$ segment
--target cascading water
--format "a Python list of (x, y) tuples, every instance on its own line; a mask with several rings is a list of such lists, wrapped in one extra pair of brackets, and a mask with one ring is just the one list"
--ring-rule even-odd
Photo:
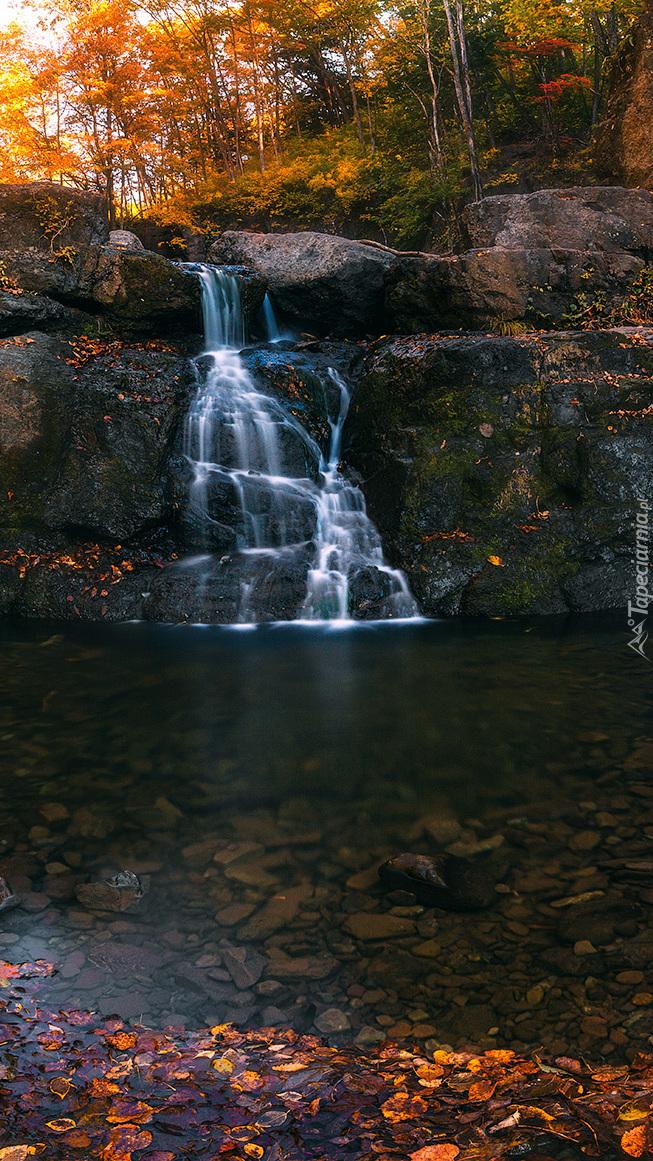
[(334, 369), (328, 372), (339, 393), (340, 405), (336, 420), (330, 421), (331, 437), (328, 459), (301, 425), (278, 401), (258, 391), (241, 357), (244, 329), (237, 278), (226, 270), (205, 265), (192, 267), (201, 279), (206, 350), (200, 361), (206, 372), (186, 420), (185, 453), (192, 468), (190, 503), (196, 526), (203, 526), (209, 543), (214, 534), (217, 542), (228, 524), (240, 563), (250, 557), (251, 579), (246, 568), (239, 574), (240, 600), (236, 619), (243, 623), (274, 618), (267, 610), (252, 606), (252, 590), (277, 572), (287, 586), (289, 569), (302, 576), (306, 596), (297, 603), (295, 619), (318, 621), (349, 620), (352, 590), (374, 587), (374, 605), (387, 618), (410, 618), (419, 614), (403, 574), (385, 564), (379, 533), (367, 515), (362, 491), (339, 472), (342, 434), (350, 399), (346, 384)]
[(280, 332), (272, 302), (268, 293), (266, 292), (261, 310), (266, 338), (268, 342), (278, 342), (284, 337)]

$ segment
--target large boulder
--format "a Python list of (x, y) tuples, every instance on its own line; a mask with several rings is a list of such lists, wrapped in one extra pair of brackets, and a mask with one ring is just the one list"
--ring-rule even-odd
[(319, 335), (329, 334), (338, 337), (354, 337), (378, 331), (382, 324), (384, 275), (394, 260), (391, 255), (348, 239), (312, 232), (281, 234), (265, 234), (226, 230), (208, 250), (208, 261), (218, 264), (233, 264), (251, 267), (267, 279), (274, 303), (283, 311)]
[(36, 182), (16, 185), (0, 185), (0, 251), (33, 250), (53, 256), (67, 252), (73, 257), (73, 252), (90, 245), (104, 245), (109, 239), (108, 211), (106, 199), (100, 195), (46, 182)]
[(83, 300), (90, 301), (124, 330), (138, 332), (165, 333), (170, 329), (186, 328), (197, 331), (201, 296), (200, 284), (196, 276), (157, 254), (141, 249), (110, 245), (98, 248), (89, 247), (84, 265), (80, 273), (77, 295)]
[(612, 58), (608, 79), (608, 91), (603, 119), (595, 132), (594, 165), (599, 176), (633, 186), (651, 187), (653, 183), (653, 145), (650, 129), (651, 108), (653, 108), (653, 6), (650, 0), (646, 0), (639, 20)]
[(646, 261), (653, 250), (653, 196), (649, 190), (636, 190), (617, 187), (573, 187), (575, 188), (541, 190), (528, 194), (491, 196), (467, 206), (461, 216), (461, 231), (465, 248), (497, 247), (521, 250), (586, 251), (615, 254), (625, 253), (632, 254)]
[(407, 258), (392, 266), (386, 277), (386, 314), (388, 329), (401, 333), (431, 332), (451, 328), (481, 328), (504, 329), (509, 322), (522, 321), (534, 327), (564, 327), (591, 310), (623, 309), (625, 322), (630, 318), (629, 301), (653, 251), (653, 195), (645, 190), (628, 190), (616, 186), (542, 190), (528, 195), (498, 195), (467, 206), (461, 220), (463, 244), (471, 248), (452, 257)]
[(368, 358), (348, 423), (347, 457), (363, 475), (369, 513), (379, 528), (392, 563), (403, 568), (423, 611), (429, 615), (557, 613), (624, 606), (635, 585), (633, 520), (639, 498), (653, 495), (653, 432), (646, 416), (653, 400), (653, 331), (622, 329), (605, 332), (542, 334), (511, 337), (454, 334), (380, 341)]
[(54, 255), (31, 249), (22, 251), (0, 252), (0, 262), (7, 278), (14, 287), (105, 316), (114, 326), (127, 333), (167, 334), (172, 329), (200, 330), (200, 284), (196, 276), (164, 258), (151, 252), (119, 246), (89, 244), (72, 255)]
[[(114, 232), (111, 244), (104, 198), (46, 183), (35, 183), (22, 186), (0, 186), (0, 284), (9, 291), (23, 291), (106, 316), (113, 326), (126, 333), (167, 333), (172, 329), (200, 329), (200, 286), (196, 277), (161, 256), (144, 250), (137, 239), (126, 245), (126, 231)], [(8, 318), (4, 333), (11, 325), (13, 334), (25, 329), (18, 310), (13, 311), (17, 326)]]
[(145, 249), (141, 240), (136, 234), (128, 230), (118, 229), (110, 232), (108, 241), (111, 245), (127, 249), (133, 249), (141, 251)]
[(574, 315), (599, 295), (612, 300), (626, 297), (646, 263), (640, 258), (627, 252), (605, 253), (575, 250), (507, 248), (496, 246), (444, 258), (405, 258), (388, 272), (386, 284), (386, 307), (387, 329), (399, 333), (416, 333), (458, 328), (502, 329), (510, 321), (524, 320), (534, 327), (555, 327), (569, 325)]
[(69, 342), (36, 332), (0, 342), (0, 528), (6, 534), (63, 534), (125, 540), (170, 518), (169, 499), (171, 447), (191, 390), (192, 372), (187, 360), (171, 350), (126, 349), (120, 344), (73, 340)]

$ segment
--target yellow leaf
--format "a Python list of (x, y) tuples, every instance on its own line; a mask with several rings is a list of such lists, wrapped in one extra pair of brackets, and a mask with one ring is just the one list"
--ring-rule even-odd
[(70, 1118), (61, 1118), (46, 1122), (46, 1127), (52, 1131), (57, 1133), (66, 1132), (72, 1129), (76, 1128), (76, 1122)]
[(0, 1161), (23, 1161), (27, 1157), (42, 1152), (46, 1147), (45, 1143), (38, 1145), (16, 1145), (0, 1148)]
[(495, 566), (500, 567), (505, 567), (503, 561), (501, 557), (496, 555), (490, 555), (487, 559), (489, 563)]
[(620, 1121), (628, 1121), (641, 1120), (647, 1117), (650, 1111), (648, 1104), (643, 1104), (643, 1098), (639, 1098), (640, 1104), (636, 1099), (623, 1106), (619, 1111), (618, 1117)]
[(231, 1061), (224, 1057), (213, 1060), (212, 1065), (213, 1069), (226, 1076), (232, 1075), (235, 1066)]
[(256, 1158), (261, 1158), (265, 1151), (261, 1146), (253, 1143), (246, 1143), (244, 1146), (244, 1151), (248, 1156)]

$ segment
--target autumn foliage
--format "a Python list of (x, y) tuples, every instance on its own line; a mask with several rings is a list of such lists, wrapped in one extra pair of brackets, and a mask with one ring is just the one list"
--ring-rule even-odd
[(429, 228), (443, 232), (457, 198), (469, 190), (477, 153), (486, 183), (510, 184), (518, 174), (497, 169), (497, 150), (506, 140), (544, 140), (553, 151), (570, 135), (583, 145), (600, 114), (608, 60), (629, 32), (640, 0), (621, 0), (615, 5), (575, 0), (563, 4), (538, 0), (480, 0), (463, 8), (462, 0), (317, 0), (148, 0), (140, 5), (122, 0), (53, 0), (39, 9), (35, 1), (31, 19), (0, 32), (0, 181), (47, 179), (100, 190), (109, 196), (117, 225), (147, 213), (178, 226), (205, 220), (268, 226), (276, 220), (333, 225), (356, 219), (405, 242), (417, 241)]

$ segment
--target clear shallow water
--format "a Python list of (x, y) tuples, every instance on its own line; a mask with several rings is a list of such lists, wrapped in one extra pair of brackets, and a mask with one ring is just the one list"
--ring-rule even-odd
[[(620, 1059), (648, 1045), (653, 1007), (653, 879), (645, 867), (653, 852), (651, 673), (644, 660), (629, 654), (621, 618), (568, 621), (459, 622), (361, 626), (347, 631), (293, 625), (251, 630), (127, 625), (110, 629), (3, 625), (0, 657), (3, 825), (0, 870), (23, 896), (23, 907), (0, 913), (0, 955), (12, 960), (48, 957), (61, 968), (44, 993), (52, 1005), (89, 1008), (155, 1024), (275, 1023), (366, 1042), (385, 1034), (425, 1043), (518, 1045)], [(452, 844), (488, 861), (488, 874), (500, 885), (495, 906), (469, 917), (417, 908), (411, 899), (387, 897), (368, 870), (400, 850), (431, 852)], [(75, 888), (123, 869), (150, 876), (150, 889), (134, 911), (99, 913), (79, 904)], [(589, 893), (599, 911), (569, 933), (567, 898)]]

